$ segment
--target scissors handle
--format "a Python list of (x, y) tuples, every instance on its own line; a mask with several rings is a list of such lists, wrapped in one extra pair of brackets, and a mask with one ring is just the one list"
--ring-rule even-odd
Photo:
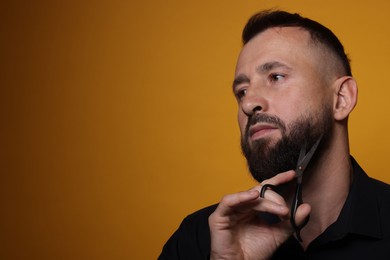
[(268, 188), (273, 189), (273, 190), (276, 189), (276, 186), (270, 184), (266, 184), (264, 185), (263, 185), (260, 191), (260, 193), (259, 197), (264, 198), (265, 192)]
[(291, 208), (291, 213), (290, 220), (291, 224), (295, 230), (295, 231), (298, 241), (302, 242), (302, 239), (300, 235), (300, 230), (308, 223), (310, 216), (309, 214), (301, 225), (297, 225), (297, 224), (295, 221), (296, 212), (298, 207), (303, 203), (302, 198), (302, 184), (298, 182), (296, 188), (295, 194), (293, 200), (293, 202)]

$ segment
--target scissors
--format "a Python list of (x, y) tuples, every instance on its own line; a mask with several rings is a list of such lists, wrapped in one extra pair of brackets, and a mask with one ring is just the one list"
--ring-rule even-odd
[[(297, 209), (303, 202), (302, 199), (302, 181), (303, 173), (308, 165), (316, 150), (323, 136), (320, 137), (307, 153), (307, 144), (305, 143), (301, 148), (298, 161), (297, 166), (295, 170), (296, 174), (296, 178), (297, 180), (295, 193), (291, 207), (291, 211), (290, 222), (295, 231), (298, 241), (302, 242), (302, 237), (301, 239), (300, 233), (301, 229), (308, 223), (310, 215), (306, 217), (305, 221), (301, 225), (297, 225), (295, 221), (295, 217)], [(260, 198), (264, 198), (265, 191), (269, 188), (273, 189), (277, 188), (273, 185), (269, 184), (266, 184), (262, 186), (260, 193)]]

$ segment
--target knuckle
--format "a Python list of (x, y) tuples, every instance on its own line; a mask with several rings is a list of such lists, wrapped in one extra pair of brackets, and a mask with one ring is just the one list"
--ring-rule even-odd
[(229, 203), (231, 199), (231, 195), (224, 195), (221, 199), (220, 204), (229, 204)]

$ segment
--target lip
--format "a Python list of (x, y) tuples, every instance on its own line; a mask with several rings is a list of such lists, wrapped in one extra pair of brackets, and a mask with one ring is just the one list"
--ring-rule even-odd
[(278, 128), (272, 125), (266, 124), (257, 124), (249, 128), (249, 135), (252, 140), (255, 140), (263, 137), (278, 129)]

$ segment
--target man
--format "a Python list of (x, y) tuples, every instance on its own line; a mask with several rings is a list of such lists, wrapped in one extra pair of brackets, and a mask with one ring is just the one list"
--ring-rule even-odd
[[(350, 155), (349, 148), (347, 120), (357, 101), (357, 84), (352, 76), (349, 61), (340, 42), (330, 30), (316, 22), (298, 15), (280, 11), (266, 11), (254, 15), (248, 22), (243, 31), (243, 48), (238, 59), (233, 87), (238, 104), (238, 120), (241, 133), (241, 145), (252, 175), (261, 184), (249, 190), (225, 196), (218, 204), (199, 211), (187, 217), (166, 244), (159, 259), (345, 259), (390, 259), (390, 186), (369, 178)], [(297, 185), (296, 167), (300, 154), (308, 151), (315, 152), (309, 163), (302, 176), (302, 186)], [(291, 211), (291, 203), (297, 203), (296, 212)], [(297, 187), (302, 187), (302, 204)]]

